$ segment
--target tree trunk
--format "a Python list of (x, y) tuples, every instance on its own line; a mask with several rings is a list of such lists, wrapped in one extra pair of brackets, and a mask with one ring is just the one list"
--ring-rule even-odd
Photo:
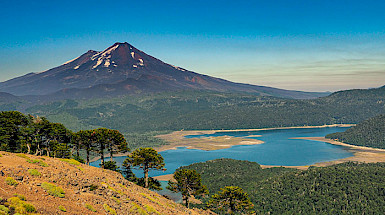
[(189, 207), (189, 205), (188, 196), (185, 196), (184, 198), (185, 202), (185, 205), (188, 209)]
[(148, 171), (149, 171), (147, 167), (144, 168), (145, 183), (145, 188), (148, 188)]
[(103, 150), (100, 155), (101, 155), (101, 167), (104, 168), (104, 150)]
[(235, 210), (235, 205), (231, 198), (230, 199), (230, 213), (233, 213)]
[(28, 149), (27, 154), (30, 154), (30, 146), (27, 142), (27, 147)]
[(77, 149), (76, 153), (78, 154), (76, 154), (79, 159), (80, 156), (79, 152), (80, 148), (80, 144), (78, 143), (77, 147), (76, 151)]
[(85, 151), (87, 152), (86, 163), (88, 166), (89, 164), (89, 154), (90, 154), (89, 150)]
[(114, 150), (110, 149), (110, 161), (113, 161), (113, 151)]

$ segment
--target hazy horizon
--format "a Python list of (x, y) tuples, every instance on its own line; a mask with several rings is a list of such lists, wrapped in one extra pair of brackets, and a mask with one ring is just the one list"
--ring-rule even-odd
[(272, 2), (258, 1), (217, 1), (213, 2), (201, 1), (188, 2), (172, 0), (164, 2), (152, 1), (129, 3), (120, 0), (111, 5), (101, 1), (66, 2), (62, 3), (47, 1), (20, 1), (5, 2), (0, 11), (0, 22), (2, 26), (0, 30), (0, 82), (32, 72), (40, 72), (60, 65), (67, 61), (77, 57), (90, 49), (101, 51), (116, 42), (127, 42), (139, 49), (165, 62), (199, 73), (237, 82), (294, 90), (309, 91), (334, 91), (357, 88), (372, 88), (384, 86), (385, 74), (385, 14), (385, 3), (381, 1), (364, 2), (360, 1), (285, 1), (281, 0)]

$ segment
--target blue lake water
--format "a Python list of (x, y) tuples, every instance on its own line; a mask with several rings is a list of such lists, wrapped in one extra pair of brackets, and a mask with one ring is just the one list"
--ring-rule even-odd
[[(194, 135), (186, 136), (186, 138), (197, 138), (223, 136), (246, 137), (252, 139), (256, 139), (264, 141), (266, 143), (255, 145), (240, 145), (225, 149), (209, 151), (181, 148), (159, 152), (165, 160), (167, 171), (151, 171), (149, 176), (156, 176), (168, 174), (172, 174), (178, 167), (200, 162), (221, 158), (229, 158), (243, 160), (253, 161), (263, 165), (301, 166), (314, 164), (319, 162), (330, 161), (353, 156), (353, 153), (349, 152), (345, 147), (317, 141), (296, 139), (289, 139), (299, 137), (322, 137), (330, 133), (345, 131), (348, 128), (335, 127), (330, 128), (307, 128), (281, 129), (257, 131), (219, 132), (213, 134), (199, 135)], [(116, 157), (115, 159), (120, 166), (126, 157)], [(139, 170), (133, 171), (138, 177), (142, 177), (143, 173)], [(95, 161), (90, 164), (94, 166), (99, 166), (100, 161)], [(250, 135), (261, 135), (261, 137), (247, 137)]]

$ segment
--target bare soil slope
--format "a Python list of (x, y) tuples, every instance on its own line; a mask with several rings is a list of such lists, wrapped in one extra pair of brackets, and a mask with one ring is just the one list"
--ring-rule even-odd
[[(13, 197), (17, 194), (25, 197), (25, 202), (33, 205), (36, 209), (36, 213), (41, 214), (198, 214), (211, 214), (207, 211), (195, 210), (190, 210), (163, 197), (156, 193), (136, 185), (124, 179), (121, 174), (111, 171), (85, 165), (72, 160), (58, 159), (21, 154), (16, 154), (4, 152), (0, 152), (0, 204), (7, 205), (7, 200)], [(55, 185), (59, 188), (48, 190), (47, 183)], [(11, 210), (10, 214), (16, 212)], [(60, 187), (64, 192), (60, 192)]]

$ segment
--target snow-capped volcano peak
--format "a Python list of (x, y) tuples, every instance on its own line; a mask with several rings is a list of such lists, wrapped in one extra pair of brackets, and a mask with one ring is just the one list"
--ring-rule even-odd
[(120, 64), (125, 65), (130, 64), (130, 67), (135, 68), (139, 66), (144, 66), (144, 62), (141, 56), (140, 55), (138, 50), (131, 45), (126, 42), (124, 43), (116, 43), (105, 50), (97, 53), (91, 57), (91, 60), (96, 62), (93, 64), (92, 69), (96, 69), (100, 67), (105, 67), (107, 68), (111, 66), (116, 67), (120, 66), (118, 65)]

